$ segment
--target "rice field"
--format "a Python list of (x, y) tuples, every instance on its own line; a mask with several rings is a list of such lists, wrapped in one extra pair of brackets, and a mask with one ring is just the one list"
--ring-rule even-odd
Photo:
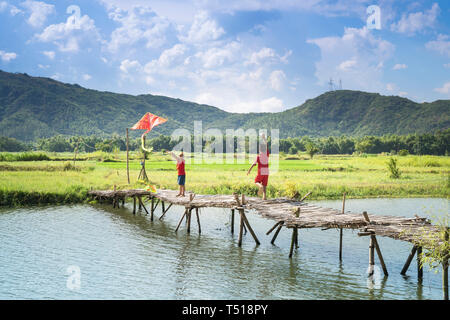
[[(381, 155), (347, 156), (339, 155), (317, 155), (311, 160), (307, 155), (280, 157), (276, 171), (276, 162), (271, 163), (271, 174), (269, 180), (268, 197), (292, 196), (296, 193), (303, 194), (312, 191), (311, 199), (339, 199), (345, 191), (348, 198), (392, 197), (450, 197), (450, 157), (428, 156), (412, 156), (396, 157), (401, 174), (400, 180), (390, 178), (386, 163), (391, 156)], [(16, 161), (0, 161), (0, 205), (21, 205), (47, 203), (67, 203), (86, 201), (86, 190), (95, 189), (128, 188), (142, 188), (148, 184), (137, 180), (141, 166), (140, 153), (131, 153), (129, 166), (131, 185), (127, 184), (126, 161), (126, 153), (107, 154), (99, 152), (77, 155), (78, 161), (73, 161), (74, 154), (46, 154), (52, 160), (28, 161), (20, 161), (23, 157), (18, 156)], [(246, 174), (250, 164), (248, 159), (235, 159), (233, 163), (214, 163), (213, 158), (204, 159), (199, 163), (187, 156), (186, 173), (186, 189), (197, 193), (208, 194), (228, 194), (237, 192), (252, 196), (256, 196), (257, 188), (253, 183), (256, 172), (256, 167), (248, 177)], [(146, 171), (151, 183), (158, 188), (177, 189), (177, 174), (174, 163), (168, 154), (154, 153), (149, 155), (146, 161)], [(255, 156), (250, 156), (251, 161)], [(9, 159), (15, 158), (10, 155)]]

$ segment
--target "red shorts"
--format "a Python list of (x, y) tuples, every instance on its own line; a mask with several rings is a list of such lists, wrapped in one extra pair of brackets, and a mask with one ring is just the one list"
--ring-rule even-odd
[(255, 183), (260, 183), (264, 186), (267, 186), (268, 182), (268, 177), (270, 176), (266, 175), (257, 175), (255, 179)]

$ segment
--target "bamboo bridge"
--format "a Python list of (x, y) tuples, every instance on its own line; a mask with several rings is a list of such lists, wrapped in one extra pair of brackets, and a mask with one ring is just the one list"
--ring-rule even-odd
[[(162, 215), (158, 218), (162, 220), (172, 205), (184, 206), (185, 210), (176, 228), (175, 232), (179, 231), (182, 221), (186, 219), (187, 233), (190, 233), (192, 211), (195, 210), (198, 232), (201, 233), (201, 228), (199, 214), (199, 208), (215, 207), (220, 208), (229, 208), (231, 212), (231, 232), (234, 233), (235, 217), (236, 210), (240, 219), (239, 226), (238, 247), (242, 244), (243, 232), (248, 230), (256, 243), (260, 244), (259, 240), (247, 219), (245, 212), (250, 210), (268, 219), (275, 220), (275, 225), (266, 232), (266, 236), (275, 231), (270, 243), (274, 243), (283, 226), (292, 230), (292, 235), (289, 258), (293, 255), (294, 248), (298, 249), (298, 229), (307, 228), (320, 228), (324, 230), (335, 228), (340, 229), (339, 248), (339, 259), (342, 260), (342, 238), (344, 229), (359, 229), (358, 236), (369, 236), (369, 276), (373, 275), (375, 263), (375, 251), (385, 276), (389, 275), (376, 236), (382, 236), (413, 243), (412, 249), (400, 274), (405, 275), (415, 255), (417, 256), (419, 282), (423, 277), (423, 269), (419, 262), (423, 247), (429, 248), (444, 241), (441, 236), (441, 230), (425, 218), (418, 217), (410, 218), (370, 214), (366, 212), (358, 213), (345, 212), (345, 193), (341, 211), (334, 209), (321, 207), (304, 202), (309, 193), (299, 200), (282, 198), (263, 200), (259, 198), (235, 195), (199, 195), (188, 192), (186, 197), (177, 197), (177, 190), (159, 190), (155, 193), (139, 189), (131, 190), (111, 190), (103, 191), (93, 190), (89, 191), (89, 195), (98, 200), (112, 202), (114, 207), (124, 206), (126, 199), (133, 198), (133, 215), (138, 210), (144, 209), (153, 221), (156, 208), (160, 203)], [(444, 299), (448, 300), (448, 259), (444, 259), (443, 266), (443, 283)], [(150, 210), (144, 205), (144, 200), (150, 201)], [(449, 232), (447, 228), (444, 240), (448, 241)], [(427, 235), (425, 240), (423, 235)]]

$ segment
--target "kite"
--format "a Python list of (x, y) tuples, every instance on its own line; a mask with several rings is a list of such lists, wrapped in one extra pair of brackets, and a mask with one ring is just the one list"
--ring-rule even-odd
[(147, 112), (131, 129), (132, 130), (147, 130), (142, 134), (141, 138), (142, 144), (142, 149), (145, 151), (150, 152), (153, 150), (148, 150), (145, 148), (144, 141), (144, 136), (154, 128), (154, 127), (167, 121), (167, 119), (157, 116), (151, 113)]

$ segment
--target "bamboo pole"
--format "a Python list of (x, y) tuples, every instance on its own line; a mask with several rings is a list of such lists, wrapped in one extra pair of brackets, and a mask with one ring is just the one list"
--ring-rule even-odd
[(373, 236), (372, 235), (370, 239), (369, 252), (369, 275), (368, 275), (369, 277), (373, 275), (374, 273), (374, 264), (375, 266), (374, 258), (374, 249), (375, 245), (373, 240)]
[(186, 208), (175, 230), (175, 232), (177, 232), (183, 220), (187, 213), (187, 209)]
[(168, 207), (165, 209), (163, 213), (159, 219), (160, 221), (168, 211), (173, 204), (171, 202)]
[[(381, 250), (378, 244), (375, 234), (373, 234), (369, 237), (371, 237), (370, 243), (371, 249), (371, 254), (373, 250), (375, 248), (381, 265), (385, 276), (388, 276), (387, 268), (385, 264), (384, 260), (381, 253)], [(369, 222), (370, 224), (370, 220), (366, 211), (364, 211), (363, 214), (364, 217), (368, 224)], [(373, 245), (374, 248), (372, 248)]]
[[(343, 237), (343, 229), (341, 226), (340, 230), (339, 245), (339, 261), (342, 261), (342, 255)], [(344, 214), (345, 212), (345, 206), (346, 194), (344, 191), (343, 195), (343, 199), (342, 210), (341, 214)]]
[[(443, 285), (442, 283), (443, 291), (443, 299), (445, 300), (449, 300), (449, 296), (448, 277), (448, 268), (449, 264), (448, 261), (449, 255), (447, 254), (448, 255), (444, 257), (442, 265), (443, 269), (442, 275), (442, 279)], [(449, 232), (448, 227), (446, 231), (445, 232), (444, 239), (447, 243), (449, 240)]]
[(133, 214), (136, 214), (136, 196), (133, 196)]
[(242, 244), (242, 239), (244, 224), (242, 217), (241, 215), (240, 224), (239, 232), (238, 243), (239, 248)]
[(188, 235), (190, 233), (191, 219), (192, 208), (190, 208), (188, 209), (187, 218), (187, 231)]
[(312, 191), (308, 192), (299, 202), (303, 202), (311, 193), (312, 195)]
[(162, 201), (162, 211), (160, 212), (164, 213), (165, 209), (165, 203), (166, 202)]
[(279, 225), (271, 241), (272, 246), (273, 245), (280, 231), (281, 230), (284, 223), (283, 221), (283, 223)]
[(283, 224), (283, 221), (278, 221), (273, 227), (266, 232), (266, 235), (268, 235), (274, 230), (281, 224)]
[(290, 258), (292, 257), (293, 253), (295, 238), (295, 232), (296, 226), (294, 230), (293, 228), (291, 243), (289, 257)]
[(382, 267), (383, 272), (385, 276), (388, 276), (388, 271), (381, 253), (381, 251), (378, 244), (377, 240), (375, 236), (370, 236), (374, 239), (373, 240), (375, 247), (380, 263)]
[(130, 184), (129, 167), (129, 130), (130, 129), (126, 128), (126, 151), (127, 167), (127, 174), (128, 184)]
[[(138, 199), (141, 205), (144, 209), (147, 215), (149, 214), (149, 213), (144, 204), (141, 198), (142, 197), (138, 197)], [(153, 221), (153, 213), (151, 216), (151, 220)]]
[(421, 260), (422, 252), (422, 248), (420, 245), (417, 249), (417, 256), (416, 254), (417, 262), (418, 280), (420, 282), (422, 282), (423, 278), (423, 269), (421, 265)]
[(195, 208), (196, 210), (196, 214), (198, 226), (199, 234), (201, 234), (201, 228), (199, 214), (199, 208)]
[(234, 234), (234, 226), (235, 214), (235, 210), (233, 209), (231, 209), (231, 234)]
[(151, 213), (153, 217), (154, 209), (155, 209), (154, 206), (154, 197), (152, 197), (151, 200)]
[(241, 219), (243, 219), (244, 223), (247, 227), (249, 231), (254, 239), (257, 245), (261, 244), (260, 243), (257, 237), (249, 223), (245, 215), (244, 209), (240, 209)]
[(411, 262), (415, 255), (418, 247), (414, 246), (413, 247), (402, 270), (400, 274), (403, 275), (405, 275), (409, 267)]

